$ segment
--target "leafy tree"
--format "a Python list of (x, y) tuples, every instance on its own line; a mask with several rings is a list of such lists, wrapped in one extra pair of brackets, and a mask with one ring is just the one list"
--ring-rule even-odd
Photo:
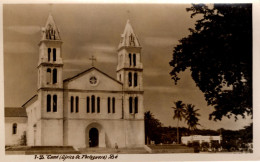
[(193, 4), (187, 11), (192, 11), (191, 18), (197, 15), (201, 15), (202, 18), (196, 21), (195, 28), (190, 30), (191, 34), (180, 40), (180, 44), (175, 47), (173, 53), (173, 59), (169, 62), (173, 69), (170, 74), (176, 85), (179, 79), (178, 73), (190, 69), (192, 77), (196, 84), (203, 93), (208, 104), (214, 107), (216, 109), (210, 115), (210, 119), (221, 120), (223, 116), (230, 118), (233, 114), (237, 120), (238, 114), (245, 118), (245, 115), (252, 115), (252, 4), (216, 4), (210, 7), (206, 5), (202, 4), (197, 5)]
[(179, 119), (181, 122), (182, 118), (185, 118), (185, 111), (184, 106), (186, 105), (181, 102), (183, 101), (176, 101), (178, 102), (174, 102), (175, 106), (176, 107), (172, 107), (174, 110), (174, 114), (173, 119), (176, 119), (177, 117), (177, 141), (178, 145), (180, 143), (179, 140)]
[(144, 115), (145, 121), (145, 133), (146, 143), (149, 144), (151, 140), (156, 141), (154, 142), (159, 143), (160, 141), (161, 134), (160, 133), (160, 129), (162, 126), (161, 122), (157, 119), (153, 117), (155, 116), (149, 111), (147, 111), (147, 113), (146, 111)]
[(200, 114), (196, 112), (200, 109), (195, 109), (197, 110), (193, 109), (196, 107), (195, 106), (191, 104), (187, 104), (189, 105), (186, 105), (186, 109), (185, 113), (186, 117), (185, 117), (187, 122), (188, 128), (191, 131), (195, 131), (193, 130), (197, 129), (197, 125), (201, 125), (197, 122), (199, 121), (198, 116), (200, 116)]
[(253, 142), (253, 123), (248, 124), (250, 125), (243, 127), (245, 128), (238, 131), (239, 135), (239, 136), (241, 139), (243, 143), (249, 143)]

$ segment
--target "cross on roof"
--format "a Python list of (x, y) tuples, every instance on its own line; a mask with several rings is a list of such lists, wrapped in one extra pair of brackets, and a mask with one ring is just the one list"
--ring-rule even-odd
[(88, 59), (92, 61), (92, 66), (94, 66), (94, 61), (96, 61), (96, 59), (92, 54), (91, 58)]

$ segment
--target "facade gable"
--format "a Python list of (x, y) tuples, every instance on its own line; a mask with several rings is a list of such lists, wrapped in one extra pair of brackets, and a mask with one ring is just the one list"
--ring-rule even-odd
[(116, 80), (98, 69), (94, 67), (91, 68), (71, 78), (64, 80), (64, 90), (78, 90), (99, 91), (122, 91), (122, 83)]

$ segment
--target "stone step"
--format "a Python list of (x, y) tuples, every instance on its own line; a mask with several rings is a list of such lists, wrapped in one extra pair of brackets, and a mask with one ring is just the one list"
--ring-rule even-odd
[(31, 155), (38, 154), (36, 155), (41, 154), (80, 154), (80, 152), (73, 150), (39, 150), (33, 151), (29, 150), (31, 151), (25, 151), (25, 154), (27, 155)]
[(143, 148), (117, 148), (119, 149), (111, 148), (82, 148), (78, 150), (82, 153), (95, 154), (107, 154), (105, 153), (113, 154), (111, 153), (116, 154), (136, 154), (149, 153)]
[(28, 149), (31, 150), (73, 150), (75, 149), (71, 146), (32, 146)]
[(30, 148), (25, 151), (26, 156), (27, 155), (38, 154), (79, 154), (80, 152), (75, 150), (72, 146), (31, 146)]

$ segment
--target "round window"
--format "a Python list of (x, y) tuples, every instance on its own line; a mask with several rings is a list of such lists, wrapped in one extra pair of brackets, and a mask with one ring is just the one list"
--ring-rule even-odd
[(94, 85), (97, 84), (97, 78), (94, 76), (90, 77), (90, 81), (89, 79), (90, 83), (90, 84)]

